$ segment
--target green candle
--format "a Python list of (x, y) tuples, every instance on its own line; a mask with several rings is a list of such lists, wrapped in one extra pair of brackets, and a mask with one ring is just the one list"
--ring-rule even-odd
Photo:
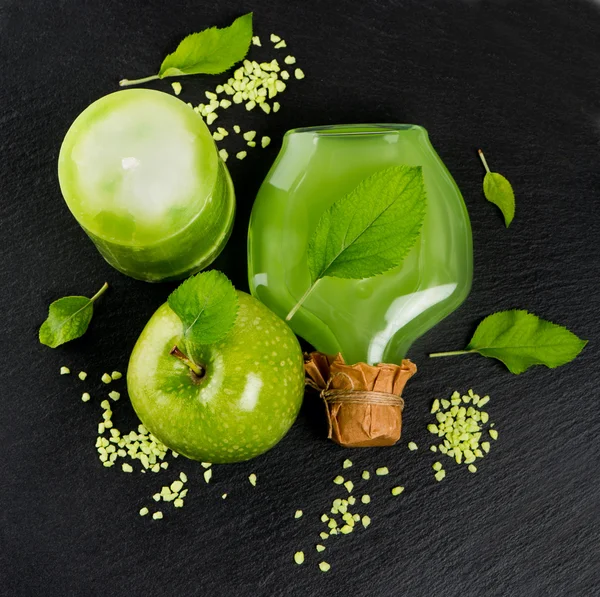
[(357, 125), (298, 129), (286, 133), (281, 151), (260, 190), (252, 211), (249, 233), (249, 282), (252, 293), (283, 319), (304, 296), (311, 283), (307, 260), (307, 245), (323, 211), (373, 173), (394, 165), (421, 166), (427, 198), (427, 209), (419, 240), (399, 266), (372, 278), (357, 280), (328, 277), (321, 279), (289, 322), (293, 330), (323, 353), (343, 353), (346, 362), (400, 362), (413, 341), (458, 307), (470, 290), (472, 275), (472, 241), (469, 219), (460, 191), (430, 143), (425, 128), (411, 125)]
[(235, 202), (232, 182), (205, 123), (187, 104), (168, 94), (152, 90), (136, 89), (112, 93), (93, 103), (75, 120), (66, 135), (61, 148), (58, 167), (61, 190), (70, 210), (108, 263), (123, 273), (141, 280), (159, 281), (183, 278), (209, 265), (221, 251), (228, 239), (233, 225)]

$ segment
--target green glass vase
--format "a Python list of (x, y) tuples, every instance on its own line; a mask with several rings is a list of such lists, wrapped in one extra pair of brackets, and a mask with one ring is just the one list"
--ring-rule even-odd
[(331, 204), (354, 188), (361, 180), (379, 170), (395, 165), (421, 166), (427, 194), (427, 212), (419, 239), (401, 265), (381, 275), (361, 280), (326, 278), (321, 280), (289, 323), (294, 331), (320, 351), (331, 354), (341, 352), (347, 363), (400, 363), (415, 340), (457, 308), (467, 296), (472, 283), (472, 239), (469, 217), (459, 189), (432, 146), (425, 129), (415, 125), (372, 124), (367, 125), (331, 126), (296, 129), (286, 133), (280, 153), (260, 189), (252, 211), (248, 241), (249, 286), (253, 295), (284, 319), (311, 284), (307, 262), (307, 245), (321, 215)]

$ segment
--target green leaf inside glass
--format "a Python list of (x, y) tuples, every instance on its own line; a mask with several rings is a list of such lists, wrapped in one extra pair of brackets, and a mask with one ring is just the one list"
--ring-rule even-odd
[(321, 216), (314, 232), (308, 243), (307, 258), (312, 284), (287, 316), (286, 321), (291, 319), (322, 278), (331, 277), (358, 279), (370, 278), (400, 265), (419, 237), (426, 211), (426, 198), (425, 187), (421, 167), (401, 166), (390, 167), (379, 171), (364, 179), (354, 189), (331, 205)]

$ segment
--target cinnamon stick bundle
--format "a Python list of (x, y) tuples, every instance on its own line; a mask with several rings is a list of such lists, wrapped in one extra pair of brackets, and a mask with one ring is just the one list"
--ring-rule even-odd
[(415, 364), (405, 358), (400, 365), (390, 364), (381, 364), (374, 366), (362, 363), (347, 366), (341, 354), (329, 355), (317, 352), (305, 355), (306, 384), (319, 391), (325, 403), (329, 429), (328, 437), (340, 445), (346, 447), (361, 447), (390, 446), (396, 443), (401, 436), (402, 416), (404, 401), (401, 395), (408, 380), (413, 376), (417, 369)]

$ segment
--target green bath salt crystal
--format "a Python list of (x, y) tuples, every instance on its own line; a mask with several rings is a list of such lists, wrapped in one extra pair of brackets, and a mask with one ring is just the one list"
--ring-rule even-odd
[[(449, 400), (441, 400), (441, 406), (443, 410), (438, 411), (435, 407), (439, 400), (435, 400), (431, 412), (435, 412), (437, 425), (433, 424), (428, 425), (428, 429), (432, 434), (437, 435), (442, 443), (430, 445), (430, 451), (438, 451), (454, 459), (457, 464), (467, 466), (470, 472), (476, 472), (477, 468), (473, 463), (478, 459), (483, 457), (490, 451), (490, 443), (486, 441), (481, 442), (484, 426), (489, 422), (489, 414), (479, 409), (491, 400), (487, 395), (482, 398), (470, 389), (466, 395), (461, 396), (459, 392), (454, 392)], [(494, 424), (490, 422), (488, 432), (491, 438), (497, 437), (497, 433), (493, 428)]]
[(183, 483), (179, 480), (175, 480), (170, 486), (171, 491), (175, 493), (178, 493), (183, 487)]

